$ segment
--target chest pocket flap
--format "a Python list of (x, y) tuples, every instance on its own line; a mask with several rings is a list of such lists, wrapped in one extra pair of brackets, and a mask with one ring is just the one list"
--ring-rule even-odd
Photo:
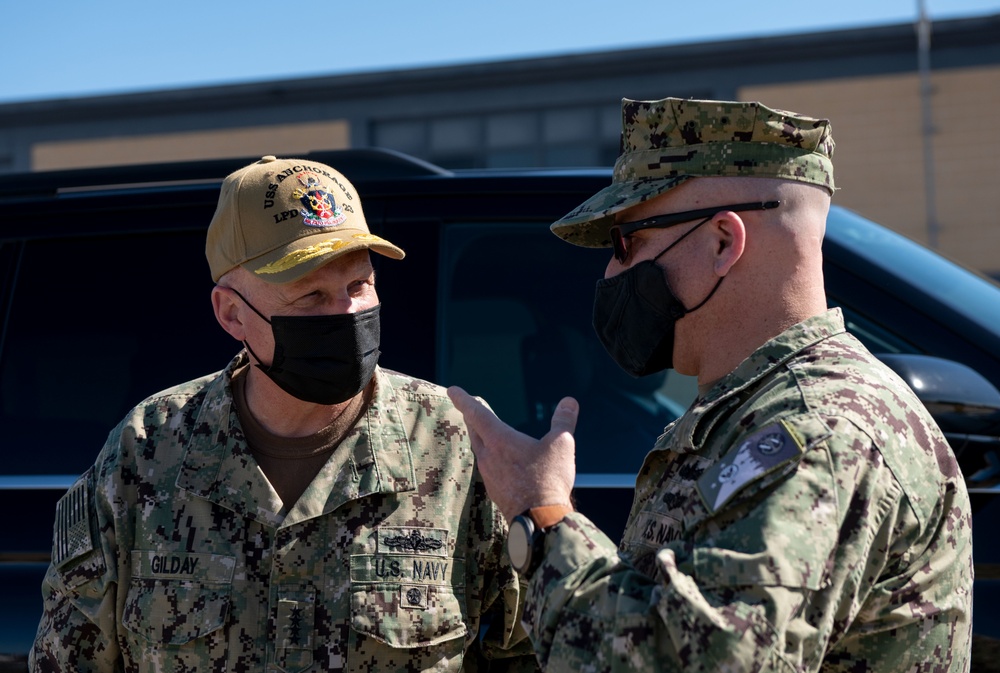
[(230, 609), (232, 575), (235, 564), (232, 558), (218, 555), (146, 551), (133, 551), (132, 555), (134, 575), (129, 585), (123, 613), (123, 626), (131, 633), (150, 642), (174, 645), (181, 645), (211, 633), (224, 625)]
[(400, 555), (388, 559), (372, 555), (356, 555), (351, 557), (351, 627), (356, 631), (393, 647), (403, 648), (424, 647), (465, 636), (467, 632), (464, 593), (464, 559), (453, 558)]

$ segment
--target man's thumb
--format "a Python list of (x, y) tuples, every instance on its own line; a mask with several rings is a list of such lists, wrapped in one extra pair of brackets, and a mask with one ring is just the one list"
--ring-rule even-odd
[(579, 404), (573, 397), (566, 397), (560, 400), (553, 413), (551, 423), (551, 430), (559, 432), (566, 432), (573, 434), (575, 430), (579, 413)]

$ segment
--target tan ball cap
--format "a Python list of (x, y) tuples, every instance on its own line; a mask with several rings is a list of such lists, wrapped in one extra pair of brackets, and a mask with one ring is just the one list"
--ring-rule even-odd
[(369, 249), (394, 259), (403, 259), (405, 252), (386, 240), (370, 233), (356, 189), (342, 174), (326, 165), (313, 161), (266, 157), (229, 175), (223, 182), (217, 208), (207, 232), (206, 253), (214, 282), (234, 267), (241, 266), (267, 282), (280, 284), (294, 281), (339, 256), (359, 249)]

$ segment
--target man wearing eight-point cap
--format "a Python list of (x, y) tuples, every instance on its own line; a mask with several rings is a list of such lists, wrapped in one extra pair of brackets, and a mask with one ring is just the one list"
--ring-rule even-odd
[[(477, 473), (462, 417), (439, 386), (378, 367), (380, 306), (369, 252), (401, 260), (404, 251), (368, 231), (358, 194), (342, 174), (317, 162), (265, 158), (226, 177), (207, 237), (206, 253), (214, 282), (212, 302), (219, 324), (245, 347), (223, 371), (158, 393), (137, 405), (112, 432), (94, 464), (57, 505), (52, 562), (43, 584), (44, 612), (29, 662), (33, 671), (411, 671), (537, 670), (518, 616), (523, 596), (504, 552), (506, 526)], [(179, 348), (198, 348), (194, 336)]]
[(622, 150), (609, 186), (551, 226), (554, 234), (575, 245), (614, 249), (603, 279), (597, 282), (593, 319), (596, 333), (618, 366), (637, 377), (670, 368), (697, 377), (700, 393), (684, 415), (666, 428), (639, 469), (633, 506), (620, 546), (572, 508), (574, 431), (581, 408), (571, 397), (559, 402), (549, 433), (538, 441), (516, 432), (460, 388), (448, 390), (468, 422), (487, 489), (511, 523), (509, 549), (514, 565), (530, 582), (523, 618), (545, 671), (963, 671), (969, 669), (972, 580), (970, 504), (962, 477), (948, 443), (911, 390), (848, 333), (839, 309), (828, 310), (823, 283), (821, 245), (834, 182), (830, 123), (755, 103), (672, 99), (623, 102)]

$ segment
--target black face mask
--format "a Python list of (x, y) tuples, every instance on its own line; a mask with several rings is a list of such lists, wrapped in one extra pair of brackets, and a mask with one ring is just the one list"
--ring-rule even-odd
[(644, 260), (612, 278), (598, 280), (596, 287), (593, 320), (594, 329), (605, 348), (619, 366), (635, 378), (672, 368), (675, 323), (683, 316), (703, 306), (718, 288), (722, 280), (721, 276), (707, 298), (688, 310), (671, 290), (661, 267), (655, 263), (658, 259), (696, 229), (712, 218), (708, 217), (696, 225), (650, 260)]
[[(303, 401), (326, 405), (342, 403), (357, 395), (372, 379), (380, 353), (380, 305), (352, 314), (309, 316), (273, 316), (269, 320), (235, 290), (234, 291), (253, 311), (271, 325), (274, 339), (274, 352), (271, 365), (255, 365), (285, 392)], [(260, 362), (248, 343), (244, 341), (245, 348)]]

